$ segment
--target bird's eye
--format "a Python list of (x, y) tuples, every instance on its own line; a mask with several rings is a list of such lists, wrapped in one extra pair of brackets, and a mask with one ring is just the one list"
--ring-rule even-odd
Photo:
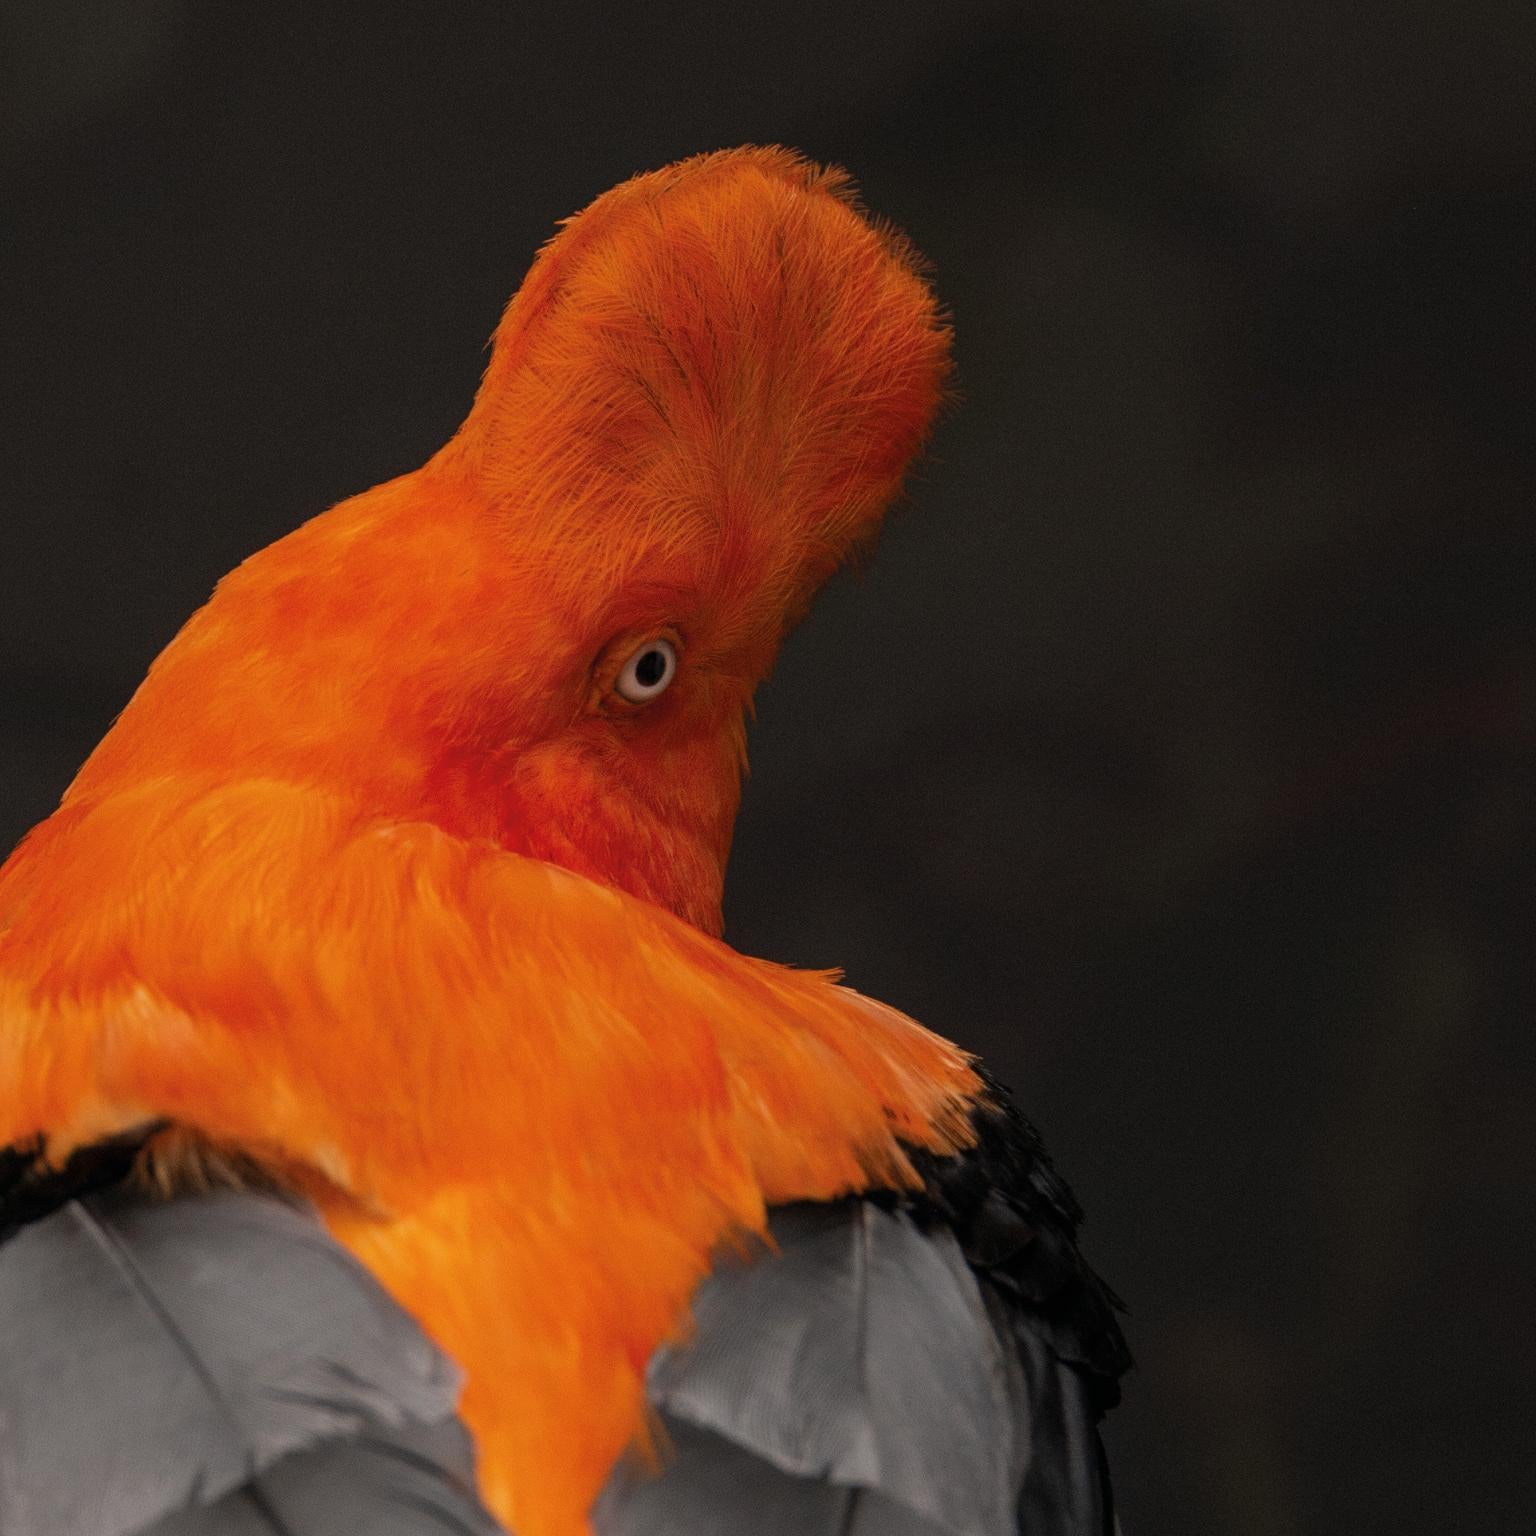
[(678, 662), (676, 649), (668, 639), (658, 637), (646, 641), (628, 658), (615, 679), (614, 690), (621, 698), (632, 704), (647, 704), (666, 690), (676, 675)]

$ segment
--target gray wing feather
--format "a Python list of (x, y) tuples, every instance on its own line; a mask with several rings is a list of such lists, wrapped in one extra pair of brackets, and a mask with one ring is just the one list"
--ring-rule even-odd
[(471, 1491), (468, 1445), (455, 1419), (458, 1372), (360, 1266), (329, 1238), (312, 1214), (270, 1198), (229, 1192), (159, 1203), (116, 1189), (71, 1203), (0, 1244), (0, 1530), (7, 1536), (126, 1536), (162, 1525), (179, 1536), (258, 1530), (265, 1536), (329, 1536), (356, 1532), (358, 1501), (396, 1486), (417, 1511), (414, 1525), (367, 1521), (368, 1530), (453, 1530), (425, 1512), (434, 1499), (477, 1534), (496, 1531)]
[(497, 1529), (470, 1495), (474, 1461), (468, 1434), (460, 1423), (452, 1420), (433, 1425), (373, 1431), (363, 1438), (329, 1441), (281, 1458), (254, 1483), (246, 1483), (212, 1504), (185, 1509), (152, 1526), (143, 1536), (286, 1536), (290, 1533), (334, 1532), (357, 1536), (486, 1536)]
[[(660, 1478), (628, 1463), (617, 1470), (594, 1514), (599, 1536), (691, 1536), (717, 1532), (891, 1533), (895, 1536), (1016, 1536), (1031, 1482), (1041, 1483), (1042, 1532), (1100, 1532), (1103, 1512), (1084, 1508), (1083, 1523), (1067, 1523), (1053, 1503), (1055, 1466), (1079, 1426), (1069, 1424), (1073, 1374), (1039, 1341), (1036, 1353), (1019, 1349), (1012, 1328), (990, 1302), (947, 1229), (923, 1230), (908, 1215), (859, 1201), (778, 1210), (771, 1229), (777, 1251), (745, 1266), (723, 1266), (703, 1284), (695, 1300), (696, 1333), (683, 1344), (659, 1352), (649, 1372), (649, 1395), (675, 1448)], [(1080, 1426), (1094, 1443), (1090, 1411)]]
[(657, 1479), (635, 1464), (625, 1464), (615, 1473), (593, 1512), (593, 1528), (601, 1536), (788, 1536), (948, 1536), (951, 1527), (934, 1522), (871, 1489), (843, 1485), (782, 1470), (753, 1449), (681, 1420), (668, 1422), (671, 1449), (664, 1475)]

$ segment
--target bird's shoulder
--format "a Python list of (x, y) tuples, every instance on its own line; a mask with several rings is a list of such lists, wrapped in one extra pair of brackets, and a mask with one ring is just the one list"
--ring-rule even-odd
[[(58, 1147), (90, 1140), (140, 1114), (187, 1122), (227, 1146), (268, 1151), (337, 1179), (359, 1200), (393, 1207), (419, 1194), (419, 1146), (468, 1182), (487, 1170), (527, 1209), (547, 1198), (550, 1182), (526, 1154), (530, 1140), (554, 1149), (600, 1210), (619, 1181), (591, 1150), (624, 1162), (643, 1143), (653, 1166), (682, 1168), (717, 1201), (721, 1220), (698, 1237), (703, 1252), (770, 1203), (825, 1196), (901, 1163), (899, 1143), (951, 1145), (976, 1081), (961, 1050), (821, 973), (791, 970), (744, 955), (656, 905), (568, 869), (423, 823), (370, 818), (345, 801), (308, 788), (253, 781), (215, 785), (148, 783), (45, 824), (19, 856), (10, 928), (0, 937), (0, 1146), (45, 1130)], [(677, 1212), (663, 1190), (653, 1215), (664, 1226)]]
[(1056, 1169), (1034, 1124), (1025, 1116), (1010, 1091), (982, 1069), (986, 1091), (971, 1107), (974, 1143), (948, 1157), (919, 1148), (910, 1154), (921, 1181), (920, 1189), (877, 1193), (871, 1197), (909, 1212), (922, 1227), (952, 1232), (970, 1267), (996, 1293), (1006, 1313), (1043, 1332), (1060, 1359), (1082, 1371), (1092, 1386), (1094, 1404), (1102, 1413), (1119, 1403), (1119, 1380), (1133, 1363), (1118, 1318), (1124, 1303), (1086, 1261), (1077, 1241), (1084, 1212), (1067, 1182)]

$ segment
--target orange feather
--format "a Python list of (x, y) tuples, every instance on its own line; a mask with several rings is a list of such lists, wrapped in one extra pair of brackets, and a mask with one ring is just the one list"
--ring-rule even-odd
[[(909, 1180), (902, 1144), (954, 1148), (980, 1086), (963, 1052), (826, 977), (742, 957), (718, 941), (719, 897), (743, 759), (743, 716), (786, 631), (835, 564), (876, 528), (941, 399), (949, 339), (903, 242), (862, 218), (841, 179), (778, 149), (699, 157), (617, 188), (567, 224), (539, 257), (500, 325), (483, 385), (462, 431), (422, 469), (344, 503), (244, 563), (170, 645), (63, 801), (0, 870), (0, 1144), (42, 1133), (51, 1155), (155, 1117), (257, 1158), (315, 1195), (331, 1228), (462, 1363), (487, 1500), (523, 1536), (575, 1536), (615, 1457), (646, 1434), (642, 1370), (657, 1343), (686, 1326), (688, 1294), (723, 1246), (762, 1233), (766, 1205)], [(612, 676), (638, 641), (665, 631), (680, 647), (676, 683), (643, 710), (615, 700)]]

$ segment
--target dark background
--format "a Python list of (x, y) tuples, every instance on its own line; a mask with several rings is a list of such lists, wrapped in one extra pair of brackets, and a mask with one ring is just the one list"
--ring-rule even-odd
[(1535, 627), (1528, 257), (1534, 232), (1527, 113), (1536, 54), (1529, 4), (1168, 3), (668, 5), (33, 0), (0, 6), (0, 168), (6, 349), (0, 439), (0, 838), (44, 815), (157, 650), (232, 562), (338, 498), (421, 462), (467, 408), (498, 311), (553, 222), (620, 178), (702, 148), (779, 140), (852, 168), (873, 207), (912, 233), (955, 315), (964, 399), (867, 575), (835, 583), (765, 691), (731, 884), (730, 937), (771, 958), (846, 966), (852, 981), (986, 1053), (1034, 1114), (1089, 1207), (1088, 1249), (1129, 1301), (1140, 1368), (1109, 1431), (1128, 1535), (1505, 1532), (1534, 1528), (1532, 881)]

